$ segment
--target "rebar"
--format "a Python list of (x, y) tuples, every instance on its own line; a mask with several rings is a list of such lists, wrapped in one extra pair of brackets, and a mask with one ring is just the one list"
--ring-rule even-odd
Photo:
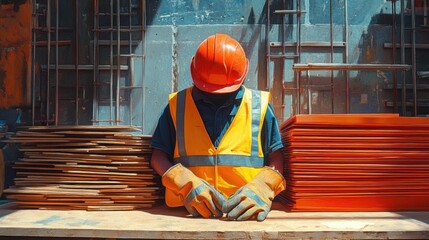
[[(31, 105), (32, 109), (32, 124), (34, 127), (35, 121), (35, 102), (36, 96), (35, 98), (36, 90), (36, 73), (35, 75), (36, 69), (35, 70), (36, 66), (35, 67), (36, 59), (36, 44), (37, 38), (36, 31), (36, 27), (35, 25), (38, 21), (33, 20), (33, 26), (32, 33), (33, 35), (32, 42), (33, 40), (32, 53), (32, 101)], [(35, 0), (32, 2), (33, 12), (33, 19), (38, 18), (37, 11), (37, 1)]]
[(411, 69), (412, 67), (410, 65), (400, 64), (351, 64), (331, 63), (310, 63), (306, 64), (294, 64), (293, 69), (294, 70), (298, 71), (315, 70), (401, 70), (406, 71)]
[(428, 9), (427, 0), (423, 0), (423, 12), (424, 18), (423, 25), (426, 26), (428, 25)]
[(266, 81), (265, 90), (268, 91), (269, 91), (269, 83), (271, 76), (270, 71), (271, 57), (271, 53), (269, 37), (271, 16), (270, 11), (270, 0), (268, 0), (266, 1), (267, 13), (267, 23), (265, 36), (266, 42), (266, 49), (267, 53), (266, 60), (267, 61), (266, 68)]
[[(98, 83), (97, 85), (98, 79), (98, 69), (99, 59), (98, 61), (99, 55), (99, 46), (98, 48), (99, 40), (99, 32), (94, 30), (93, 34), (94, 38), (93, 47), (93, 61), (94, 65), (93, 72), (93, 123), (97, 123), (98, 125)], [(94, 29), (98, 29), (99, 25), (99, 20), (98, 22), (99, 14), (99, 4), (98, 0), (94, 0), (93, 3), (93, 9), (94, 19), (93, 17), (94, 25)]]
[[(130, 82), (130, 86), (134, 86), (134, 58), (132, 57), (129, 58), (130, 62), (130, 70), (129, 74), (130, 78), (129, 80)], [(131, 89), (129, 92), (129, 103), (130, 101), (129, 108), (129, 118), (130, 124), (132, 127), (133, 109), (133, 102), (132, 100), (133, 92)], [(129, 9), (128, 7), (129, 13), (129, 29), (131, 30), (132, 27), (132, 17), (131, 13), (132, 11), (131, 4), (131, 0), (129, 0), (128, 5), (129, 3)], [(129, 53), (131, 56), (132, 52), (132, 31), (131, 31), (129, 33)]]
[[(110, 53), (109, 57), (110, 69), (110, 77), (109, 94), (110, 114), (110, 125), (113, 125), (113, 64), (113, 32), (111, 29), (110, 34)], [(110, 28), (113, 29), (113, 0), (110, 0)]]
[[(405, 64), (405, 16), (405, 12), (404, 14), (405, 9), (405, 5), (404, 0), (401, 0), (400, 4), (401, 6), (401, 13), (400, 17), (401, 17), (400, 37), (401, 38), (400, 43), (401, 60), (401, 64)], [(402, 115), (405, 116), (406, 114), (406, 76), (404, 72), (402, 72), (402, 97), (401, 101), (402, 111)]]
[(50, 100), (49, 102), (50, 96), (50, 65), (51, 37), (51, 15), (50, 0), (47, 0), (47, 10), (46, 19), (48, 44), (47, 47), (47, 71), (46, 90), (46, 125), (49, 125), (50, 119)]
[(413, 91), (413, 115), (417, 117), (417, 82), (416, 75), (417, 77), (416, 66), (416, 35), (415, 8), (415, 0), (411, 0), (411, 10), (412, 14), (411, 19), (411, 32), (412, 50), (412, 54), (411, 52), (412, 58), (412, 71)]
[[(301, 62), (301, 0), (296, 0), (296, 7), (298, 12), (296, 17), (297, 21), (296, 23), (297, 25), (297, 44), (296, 53), (297, 57), (296, 62), (299, 63)], [(297, 77), (297, 81), (301, 82), (301, 74), (298, 74)], [(299, 113), (301, 107), (299, 103), (298, 105)], [(301, 89), (302, 88), (298, 87), (298, 91), (301, 91)], [(298, 98), (298, 99), (300, 103), (300, 98)]]
[(121, 47), (120, 43), (121, 37), (121, 33), (120, 28), (121, 30), (120, 10), (120, 0), (116, 0), (117, 6), (116, 5), (117, 14), (117, 23), (116, 21), (117, 27), (117, 53), (116, 57), (117, 59), (116, 80), (116, 125), (118, 125), (120, 121), (120, 76), (121, 72), (120, 65), (121, 64), (120, 57)]
[[(344, 0), (344, 44), (345, 42), (344, 61), (342, 61), (346, 64), (348, 64), (349, 53), (348, 48), (348, 4), (347, 0)], [(348, 71), (344, 71), (346, 86), (346, 113), (350, 113), (350, 88), (349, 77), (349, 73)]]
[(144, 74), (145, 66), (144, 68), (145, 58), (145, 46), (146, 26), (146, 8), (145, 1), (147, 0), (143, 0), (141, 1), (142, 15), (142, 23), (141, 21), (143, 31), (141, 33), (141, 45), (142, 65), (141, 81), (142, 91), (142, 114), (141, 118), (142, 124), (141, 122), (142, 133), (143, 135), (144, 127), (144, 119), (145, 99), (145, 95), (144, 78)]
[[(333, 4), (332, 0), (330, 0), (330, 16), (329, 20), (330, 24), (330, 34), (329, 32), (330, 38), (330, 42), (331, 46), (330, 51), (330, 63), (333, 63), (334, 61), (334, 56), (333, 37)], [(334, 107), (335, 107), (334, 104), (334, 80), (333, 71), (331, 71), (330, 74), (331, 93), (331, 112), (332, 114), (335, 112)]]
[(76, 80), (75, 87), (76, 85), (75, 94), (75, 125), (79, 125), (79, 66), (79, 19), (78, 12), (79, 14), (79, 9), (78, 0), (76, 0), (75, 3), (75, 76)]
[[(391, 39), (392, 37), (392, 42), (393, 46), (396, 46), (396, 0), (393, 0), (391, 1), (392, 5), (392, 34)], [(393, 75), (392, 78), (394, 87), (393, 88), (393, 95), (394, 101), (393, 99), (394, 105), (393, 111), (394, 113), (398, 112), (397, 97), (397, 80), (396, 75), (397, 75), (396, 71), (393, 71)], [(392, 54), (393, 64), (396, 64), (396, 51), (397, 51), (396, 47), (393, 47), (392, 50)]]
[(59, 62), (58, 64), (59, 58), (59, 52), (58, 54), (59, 48), (59, 1), (55, 0), (56, 13), (56, 17), (55, 36), (56, 41), (55, 44), (55, 79), (56, 83), (55, 92), (55, 126), (58, 126), (59, 120), (59, 72), (58, 68)]

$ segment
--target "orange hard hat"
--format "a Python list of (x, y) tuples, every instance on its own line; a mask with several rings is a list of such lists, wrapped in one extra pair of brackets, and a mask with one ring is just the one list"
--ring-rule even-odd
[(248, 61), (241, 45), (236, 40), (225, 34), (217, 34), (210, 36), (200, 44), (195, 54), (192, 58), (190, 66), (192, 78), (194, 83), (197, 88), (203, 91), (213, 93), (227, 93), (235, 91), (241, 86), (247, 74), (248, 68)]

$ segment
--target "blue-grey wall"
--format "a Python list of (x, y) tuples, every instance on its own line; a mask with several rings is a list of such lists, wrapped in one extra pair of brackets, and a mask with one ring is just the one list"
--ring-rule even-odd
[[(229, 34), (242, 43), (250, 61), (250, 67), (245, 86), (272, 91), (274, 99), (274, 106), (280, 122), (295, 114), (291, 92), (285, 92), (284, 99), (285, 106), (281, 105), (282, 92), (281, 87), (293, 87), (294, 74), (291, 68), (291, 60), (285, 60), (285, 70), (277, 67), (283, 64), (277, 60), (270, 63), (270, 70), (273, 74), (267, 84), (266, 41), (266, 2), (253, 0), (229, 0), (211, 1), (189, 0), (147, 1), (147, 18), (146, 53), (144, 82), (145, 88), (144, 132), (149, 135), (154, 131), (158, 118), (167, 102), (168, 94), (187, 87), (192, 84), (189, 68), (190, 59), (200, 42), (211, 34), (221, 32)], [(380, 0), (363, 0), (359, 1), (348, 1), (348, 63), (393, 63), (392, 50), (382, 45), (391, 42), (392, 9), (390, 1)], [(386, 102), (392, 101), (392, 91), (385, 87), (393, 81), (392, 72), (372, 71), (350, 71), (350, 112), (359, 113), (392, 112), (394, 108), (386, 107)], [(329, 26), (330, 0), (302, 0), (303, 4), (302, 8), (308, 10), (302, 19), (302, 41), (330, 41)], [(328, 88), (320, 87), (311, 91), (310, 104), (303, 104), (301, 112), (312, 113), (331, 113), (331, 95)], [(334, 70), (334, 113), (346, 113), (346, 103), (344, 73)], [(334, 42), (344, 41), (344, 0), (332, 0), (333, 8)], [(330, 62), (329, 48), (303, 48), (301, 63)], [(270, 41), (281, 41), (281, 19), (277, 16), (272, 15), (269, 37)], [(310, 81), (329, 84), (330, 79), (330, 71), (312, 71), (310, 75)], [(291, 17), (286, 19), (288, 32), (286, 41), (295, 41), (296, 21)], [(343, 56), (344, 49), (335, 48), (334, 61), (340, 63), (344, 61)], [(271, 0), (270, 10), (281, 8), (279, 1)], [(418, 35), (419, 40), (423, 42), (427, 35)], [(398, 2), (397, 9), (399, 23), (400, 6)], [(283, 70), (285, 75), (283, 84), (281, 75)], [(408, 25), (410, 17), (408, 13), (406, 19)], [(406, 34), (407, 42), (410, 34)], [(410, 57), (407, 53), (407, 62)], [(399, 31), (397, 35), (399, 43)]]
[[(286, 90), (297, 87), (291, 60), (274, 60), (267, 64), (267, 40), (277, 42), (282, 41), (282, 15), (271, 14), (271, 24), (267, 36), (267, 0), (147, 0), (146, 5), (146, 31), (144, 43), (132, 50), (137, 54), (145, 53), (144, 63), (139, 57), (133, 59), (135, 87), (143, 85), (143, 89), (133, 91), (130, 103), (120, 107), (121, 124), (143, 125), (143, 134), (152, 134), (156, 126), (158, 118), (167, 102), (168, 94), (192, 85), (189, 69), (190, 60), (200, 42), (210, 35), (220, 32), (229, 34), (242, 43), (250, 62), (249, 72), (245, 83), (248, 87), (271, 91), (273, 98), (273, 105), (280, 123), (296, 113), (296, 104), (295, 91)], [(384, 0), (348, 1), (348, 58), (344, 59), (344, 48), (335, 48), (334, 63), (393, 63), (392, 48), (385, 48), (383, 44), (392, 42), (392, 2)], [(392, 84), (394, 73), (387, 71), (350, 71), (350, 113), (393, 112), (393, 108), (387, 104), (393, 100)], [(304, 85), (301, 103), (301, 113), (346, 113), (345, 72), (333, 71), (334, 91), (331, 95), (329, 84), (331, 79), (329, 71), (311, 71), (307, 80), (304, 73), (302, 80)], [(330, 4), (332, 1), (333, 17), (333, 41), (338, 42), (344, 41), (344, 0), (301, 0), (302, 6), (306, 11), (301, 20), (303, 42), (330, 42)], [(81, 48), (79, 55), (81, 64), (92, 64), (93, 59), (92, 52), (92, 4), (87, 1), (81, 0), (79, 5), (82, 18), (79, 22)], [(80, 109), (80, 124), (92, 124), (92, 112), (97, 111), (100, 120), (111, 119), (111, 106), (105, 105), (92, 110), (92, 72), (80, 72), (81, 82), (85, 82), (86, 94), (85, 106)], [(302, 48), (301, 63), (330, 63), (330, 48)], [(59, 115), (60, 124), (74, 124), (74, 102), (61, 107)], [(286, 28), (285, 41), (292, 42), (296, 40), (297, 27), (295, 15), (285, 17)], [(429, 70), (428, 50), (417, 49), (417, 70)], [(22, 112), (24, 123), (31, 123), (31, 115), (28, 108), (0, 110), (0, 113)], [(294, 8), (290, 2), (282, 6), (282, 0), (270, 0), (270, 12), (285, 7), (289, 9)], [(60, 52), (60, 64), (73, 62), (73, 48), (64, 48), (71, 52)], [(70, 16), (61, 16), (60, 25), (73, 27), (74, 14), (70, 11)], [(75, 83), (73, 74), (62, 74), (62, 84), (73, 87)], [(417, 43), (428, 43), (429, 31), (423, 32), (417, 31)], [(123, 86), (131, 74), (124, 70), (119, 81)], [(410, 26), (409, 0), (405, 0), (407, 6), (405, 26)], [(419, 98), (429, 99), (427, 92), (418, 90)], [(417, 25), (421, 25), (423, 21), (421, 8), (416, 21)], [(100, 55), (101, 64), (108, 64), (108, 56)], [(99, 91), (104, 98), (110, 97), (105, 87)], [(420, 115), (427, 115), (429, 107), (418, 109)], [(406, 62), (411, 63), (410, 49), (406, 50)], [(400, 4), (397, 0), (397, 24), (399, 25)], [(411, 85), (411, 74), (406, 72), (406, 82)], [(410, 31), (406, 30), (406, 42), (410, 42)], [(407, 107), (407, 115), (412, 115), (411, 107)], [(398, 82), (402, 79), (400, 73), (396, 73)], [(104, 71), (99, 77), (109, 78)], [(330, 107), (332, 96), (334, 100), (334, 108)], [(400, 59), (398, 50), (396, 60), (398, 64)], [(62, 8), (70, 7), (66, 4), (61, 4)], [(418, 79), (423, 84), (427, 79)], [(288, 48), (290, 54), (295, 49)], [(39, 59), (43, 64), (47, 59)], [(399, 43), (399, 30), (396, 35)], [(133, 4), (141, 0), (132, 0)], [(37, 53), (42, 57), (47, 54)], [(41, 47), (38, 51), (46, 51)]]

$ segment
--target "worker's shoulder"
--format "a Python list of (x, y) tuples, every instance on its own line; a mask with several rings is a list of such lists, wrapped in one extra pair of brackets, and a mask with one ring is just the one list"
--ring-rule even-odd
[(179, 94), (185, 94), (188, 89), (192, 89), (192, 87), (188, 87), (188, 88), (183, 89), (169, 94), (169, 100), (175, 99)]

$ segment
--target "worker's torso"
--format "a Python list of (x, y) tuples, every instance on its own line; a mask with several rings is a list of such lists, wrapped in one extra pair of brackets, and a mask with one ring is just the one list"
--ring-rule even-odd
[[(174, 159), (175, 163), (181, 163), (193, 172), (197, 176), (205, 180), (228, 197), (234, 193), (239, 188), (254, 178), (264, 164), (264, 158), (260, 139), (262, 127), (269, 100), (269, 93), (255, 90), (245, 89), (241, 103), (231, 123), (221, 139), (217, 147), (214, 146), (207, 132), (203, 121), (199, 113), (191, 94), (193, 88), (189, 88), (180, 92), (171, 94), (169, 103), (170, 111), (176, 130), (176, 144), (174, 152)], [(174, 196), (167, 191), (166, 198), (167, 204), (171, 206), (177, 205), (181, 205), (179, 200), (174, 200)]]

